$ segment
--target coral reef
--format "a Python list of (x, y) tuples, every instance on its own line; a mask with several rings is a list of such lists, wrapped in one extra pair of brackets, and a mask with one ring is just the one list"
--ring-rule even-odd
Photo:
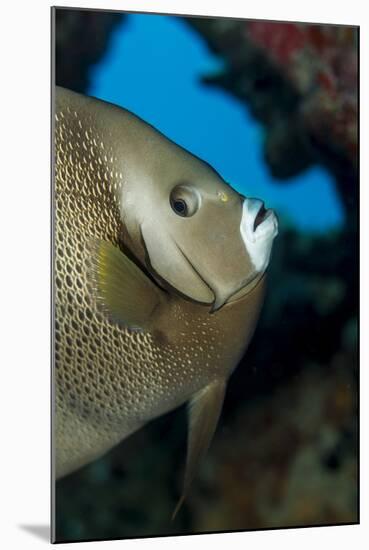
[(270, 397), (239, 410), (232, 422), (224, 424), (216, 440), (207, 467), (190, 498), (190, 503), (194, 532), (200, 532), (231, 529), (236, 530), (275, 527), (348, 523), (355, 520), (357, 497), (356, 493), (357, 471), (356, 456), (351, 452), (357, 428), (351, 424), (356, 405), (353, 403), (352, 380), (345, 368), (345, 361), (352, 359), (338, 355), (327, 370), (324, 365), (309, 365), (299, 377), (295, 377), (275, 391)]

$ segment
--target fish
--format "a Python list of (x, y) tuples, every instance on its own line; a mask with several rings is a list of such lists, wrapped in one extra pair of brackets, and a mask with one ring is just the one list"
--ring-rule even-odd
[(187, 455), (182, 492), (176, 511), (187, 495), (199, 463), (207, 452), (220, 416), (228, 380), (246, 350), (255, 330), (264, 299), (267, 269), (274, 239), (278, 233), (278, 221), (274, 210), (265, 208), (263, 201), (239, 194), (207, 163), (176, 144), (148, 123), (121, 107), (56, 86), (54, 97), (54, 234), (54, 362), (53, 377), (54, 393), (53, 438), (55, 479), (60, 479), (98, 458), (150, 421), (187, 403), (188, 417)]

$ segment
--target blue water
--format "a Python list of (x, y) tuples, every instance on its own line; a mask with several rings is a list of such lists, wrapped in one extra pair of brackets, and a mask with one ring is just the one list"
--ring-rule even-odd
[(209, 51), (204, 41), (180, 19), (166, 16), (137, 14), (131, 15), (117, 28), (112, 38), (109, 49), (103, 60), (92, 69), (89, 94), (125, 107), (152, 124), (174, 141), (208, 162), (236, 189), (246, 195), (262, 198), (268, 206), (276, 209), (278, 214), (302, 230), (321, 232), (340, 226), (343, 221), (343, 211), (335, 191), (333, 179), (327, 171), (317, 166), (292, 179), (286, 184), (276, 182), (270, 174), (262, 154), (263, 128), (249, 114), (242, 104), (225, 92), (200, 84), (200, 76), (221, 70), (222, 62)]

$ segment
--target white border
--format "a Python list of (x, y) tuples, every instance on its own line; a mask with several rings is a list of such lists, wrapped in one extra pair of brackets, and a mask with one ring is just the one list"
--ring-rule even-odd
[[(1, 427), (0, 544), (5, 548), (38, 548), (46, 543), (18, 527), (27, 524), (46, 525), (49, 521), (49, 280), (49, 152), (50, 2), (43, 0), (32, 1), (3, 2), (1, 10), (2, 29), (0, 34), (2, 58), (1, 101), (1, 127), (2, 147), (0, 201), (1, 268), (0, 303), (1, 321)], [(290, 0), (248, 2), (201, 0), (163, 0), (95, 1), (60, 1), (59, 6), (97, 7), (161, 12), (355, 24), (361, 24), (361, 150), (368, 153), (368, 43), (369, 19), (365, 12), (365, 2), (358, 0), (343, 3), (308, 0), (301, 2)], [(93, 544), (103, 548), (114, 545), (126, 548), (170, 548), (174, 542), (179, 547), (199, 548), (207, 543), (220, 548), (229, 543), (234, 548), (253, 547), (290, 549), (334, 546), (335, 550), (352, 547), (363, 548), (364, 538), (368, 533), (368, 464), (368, 399), (364, 391), (368, 387), (368, 340), (363, 329), (361, 368), (361, 465), (361, 525), (332, 528), (317, 528), (145, 540), (92, 543), (84, 543), (84, 548)], [(368, 187), (369, 183), (367, 154), (362, 154), (361, 187), (362, 235), (361, 280), (368, 281), (367, 248)], [(367, 283), (362, 288), (361, 325), (369, 326), (367, 303)]]

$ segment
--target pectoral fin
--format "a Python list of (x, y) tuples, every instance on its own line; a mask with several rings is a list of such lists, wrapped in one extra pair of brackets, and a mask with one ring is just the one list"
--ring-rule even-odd
[(223, 404), (226, 384), (224, 380), (212, 383), (201, 390), (194, 396), (189, 404), (189, 421), (188, 444), (186, 467), (183, 489), (182, 494), (173, 514), (172, 519), (175, 517), (185, 498), (199, 463), (205, 454), (208, 448), (216, 428)]
[(128, 328), (146, 330), (150, 329), (151, 324), (155, 310), (164, 302), (163, 294), (157, 286), (147, 277), (143, 271), (118, 248), (109, 242), (98, 239), (90, 240), (91, 248), (91, 257), (89, 261), (89, 265), (97, 301), (104, 311), (112, 320), (121, 324)]

